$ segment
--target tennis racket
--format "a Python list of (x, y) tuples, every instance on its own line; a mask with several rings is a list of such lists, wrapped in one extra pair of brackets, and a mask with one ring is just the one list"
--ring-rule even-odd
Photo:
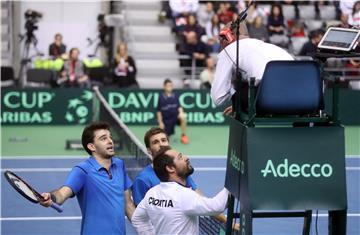
[[(33, 188), (25, 181), (14, 173), (10, 171), (5, 171), (4, 175), (7, 180), (14, 189), (24, 197), (30, 201), (34, 203), (39, 203), (40, 201), (44, 201), (44, 197)], [(61, 213), (63, 211), (63, 207), (53, 202), (51, 206), (52, 208)]]

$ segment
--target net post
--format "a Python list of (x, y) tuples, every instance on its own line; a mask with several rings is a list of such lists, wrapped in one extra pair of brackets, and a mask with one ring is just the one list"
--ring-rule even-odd
[(93, 122), (98, 121), (99, 121), (100, 109), (100, 103), (99, 99), (96, 98), (96, 92), (100, 91), (98, 86), (94, 86), (93, 89), (92, 105), (93, 111), (92, 116), (92, 120)]
[(234, 214), (234, 196), (232, 195), (229, 196), (228, 205), (228, 212), (226, 226), (226, 235), (231, 235), (232, 233), (233, 224)]

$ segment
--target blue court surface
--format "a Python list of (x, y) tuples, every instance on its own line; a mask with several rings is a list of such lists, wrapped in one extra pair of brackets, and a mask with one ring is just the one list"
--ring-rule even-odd
[[(27, 201), (14, 191), (2, 175), (1, 180), (1, 234), (8, 235), (38, 235), (42, 234), (53, 235), (63, 234), (70, 235), (80, 234), (80, 230), (81, 216), (79, 207), (76, 199), (69, 199), (64, 205), (64, 212), (60, 214), (52, 209), (42, 207)], [(29, 157), (18, 158), (12, 157), (6, 158), (2, 158), (2, 174), (5, 170), (10, 169), (24, 178), (37, 189), (42, 192), (52, 190), (62, 185), (65, 179), (67, 174), (72, 167), (84, 159), (78, 158), (74, 158), (64, 157), (33, 158)], [(193, 177), (202, 192), (207, 196), (214, 196), (224, 185), (226, 165), (226, 159), (223, 157), (214, 158), (198, 157), (191, 157), (192, 164), (196, 168)], [(347, 174), (348, 216), (348, 235), (360, 235), (360, 229), (360, 160), (359, 156), (348, 156), (346, 160)], [(301, 234), (303, 218), (269, 218), (267, 219), (254, 219), (254, 234), (259, 235), (271, 234), (284, 235)], [(327, 227), (327, 212), (323, 211), (319, 211), (318, 226), (318, 234), (328, 234)], [(136, 234), (130, 223), (127, 223), (127, 234)], [(315, 229), (315, 212), (314, 212), (311, 231), (311, 234), (316, 234)]]

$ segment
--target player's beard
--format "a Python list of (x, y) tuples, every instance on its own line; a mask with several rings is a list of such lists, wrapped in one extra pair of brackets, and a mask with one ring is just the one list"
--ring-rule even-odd
[(186, 169), (179, 171), (178, 172), (178, 176), (184, 179), (185, 179), (192, 174), (193, 174), (194, 170), (194, 168), (189, 164)]
[(194, 167), (193, 169), (192, 165), (189, 164), (187, 173), (186, 177), (187, 177), (193, 174), (194, 170)]

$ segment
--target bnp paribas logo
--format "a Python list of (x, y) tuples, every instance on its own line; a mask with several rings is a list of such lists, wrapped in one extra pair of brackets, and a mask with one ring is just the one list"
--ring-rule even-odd
[(230, 156), (230, 162), (233, 168), (234, 168), (238, 171), (242, 173), (240, 174), (244, 174), (245, 167), (244, 165), (244, 161), (241, 160), (236, 154), (236, 153), (235, 149), (231, 149)]
[(261, 170), (262, 178), (270, 177), (291, 178), (303, 177), (307, 178), (311, 177), (316, 178), (322, 177), (327, 178), (332, 177), (333, 169), (331, 165), (327, 163), (323, 164), (317, 163), (313, 164), (307, 163), (302, 164), (292, 163), (290, 164), (288, 159), (284, 158), (283, 162), (277, 165), (270, 159), (267, 162), (265, 167)]
[(89, 113), (88, 106), (87, 108), (86, 104), (93, 99), (93, 95), (91, 91), (84, 90), (81, 96), (71, 99), (68, 100), (67, 110), (65, 115), (65, 119), (70, 123), (84, 124), (87, 121)]

